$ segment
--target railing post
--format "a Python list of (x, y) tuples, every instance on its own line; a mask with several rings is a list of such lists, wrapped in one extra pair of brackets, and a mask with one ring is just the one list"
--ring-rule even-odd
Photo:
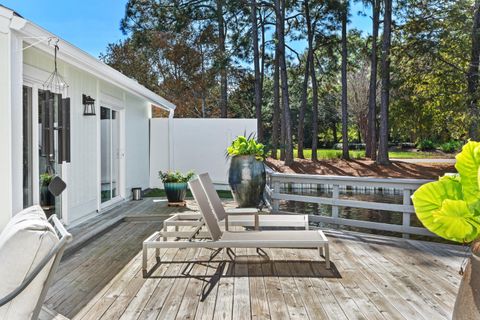
[(272, 211), (274, 212), (278, 212), (279, 210), (279, 205), (280, 201), (278, 197), (278, 195), (280, 192), (280, 183), (279, 181), (275, 181), (273, 177), (272, 178), (273, 185), (272, 204)]
[[(337, 220), (339, 216), (339, 208), (336, 204), (332, 205), (332, 216), (334, 223), (338, 224), (337, 221)], [(339, 185), (334, 184), (333, 187), (332, 197), (334, 204), (339, 198)]]
[[(409, 212), (403, 212), (402, 215), (402, 226), (405, 228), (410, 227), (411, 215), (411, 213)], [(404, 189), (403, 192), (403, 205), (406, 206), (411, 204), (411, 200), (410, 195), (411, 195), (411, 191), (407, 189)], [(402, 236), (403, 238), (408, 239), (409, 239), (409, 234), (407, 233), (403, 233)]]

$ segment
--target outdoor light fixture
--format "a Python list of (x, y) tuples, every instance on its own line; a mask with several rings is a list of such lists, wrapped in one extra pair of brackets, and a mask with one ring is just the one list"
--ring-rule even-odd
[(82, 103), (84, 106), (84, 111), (83, 115), (86, 116), (94, 116), (96, 115), (95, 111), (95, 107), (94, 102), (95, 104), (95, 99), (91, 98), (91, 97), (84, 94), (82, 96)]

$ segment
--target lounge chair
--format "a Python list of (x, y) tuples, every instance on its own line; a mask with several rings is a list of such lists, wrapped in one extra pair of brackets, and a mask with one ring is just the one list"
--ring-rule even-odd
[[(240, 231), (234, 232), (220, 230), (219, 222), (212, 209), (204, 192), (199, 179), (194, 179), (189, 182), (190, 188), (199, 205), (200, 209), (207, 232), (201, 232), (203, 226), (199, 226), (192, 231), (182, 232), (157, 231), (143, 242), (143, 253), (142, 270), (145, 277), (148, 274), (147, 269), (148, 249), (156, 249), (156, 258), (160, 263), (160, 248), (189, 248), (193, 247), (218, 249), (227, 248), (318, 248), (320, 255), (324, 255), (326, 263), (326, 268), (330, 269), (329, 250), (328, 240), (320, 230), (256, 231)], [(176, 240), (167, 240), (172, 238)]]
[(32, 206), (15, 215), (10, 221), (0, 235), (0, 319), (18, 320), (29, 319), (37, 319), (41, 311), (44, 300), (67, 243), (73, 239), (54, 214), (48, 220), (40, 206)]
[[(251, 227), (255, 226), (266, 227), (300, 227), (308, 230), (309, 226), (309, 222), (308, 215), (292, 214), (263, 214), (258, 211), (247, 211), (243, 208), (233, 209), (226, 210), (223, 205), (219, 196), (215, 189), (212, 181), (208, 173), (199, 174), (199, 179), (202, 185), (208, 199), (212, 207), (214, 213), (217, 217), (219, 221), (225, 221), (225, 230), (228, 230), (229, 225), (234, 226), (244, 226)], [(251, 219), (253, 215), (255, 219)], [(247, 216), (248, 213), (252, 216)]]
[[(208, 199), (218, 220), (224, 222), (226, 231), (232, 226), (255, 227), (256, 230), (260, 227), (299, 227), (308, 230), (309, 226), (309, 222), (308, 215), (290, 214), (267, 214), (259, 212), (256, 208), (239, 208), (225, 209), (219, 196), (215, 189), (212, 181), (208, 173), (199, 174), (199, 179), (202, 185)], [(197, 227), (203, 224), (202, 215), (195, 213), (178, 213), (169, 218), (164, 221), (164, 228), (168, 231), (169, 227), (174, 226), (177, 232), (179, 226), (188, 226)]]

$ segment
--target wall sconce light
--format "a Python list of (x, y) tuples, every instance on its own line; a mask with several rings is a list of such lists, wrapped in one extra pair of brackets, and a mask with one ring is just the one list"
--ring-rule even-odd
[(91, 97), (84, 94), (82, 96), (82, 103), (84, 106), (84, 111), (83, 115), (86, 116), (94, 116), (96, 115), (95, 111), (95, 107), (94, 102), (95, 104), (95, 99), (91, 98)]

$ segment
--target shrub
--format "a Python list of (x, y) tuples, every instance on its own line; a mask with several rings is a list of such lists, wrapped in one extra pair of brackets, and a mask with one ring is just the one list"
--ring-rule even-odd
[(253, 137), (238, 136), (227, 149), (227, 155), (232, 156), (251, 155), (256, 157), (256, 159), (261, 161), (265, 160), (265, 146), (261, 143), (257, 142)]
[(435, 145), (433, 141), (428, 139), (423, 139), (425, 140), (421, 140), (418, 144), (417, 142), (417, 148), (421, 150), (422, 151), (426, 151), (433, 150), (435, 149)]
[(451, 153), (455, 152), (460, 149), (461, 145), (461, 142), (459, 141), (451, 140), (453, 141), (449, 141), (440, 145), (440, 148), (443, 152), (447, 153)]
[(193, 171), (188, 171), (187, 173), (183, 174), (181, 172), (177, 171), (169, 171), (165, 172), (159, 171), (159, 177), (162, 181), (164, 183), (186, 183), (195, 175)]

